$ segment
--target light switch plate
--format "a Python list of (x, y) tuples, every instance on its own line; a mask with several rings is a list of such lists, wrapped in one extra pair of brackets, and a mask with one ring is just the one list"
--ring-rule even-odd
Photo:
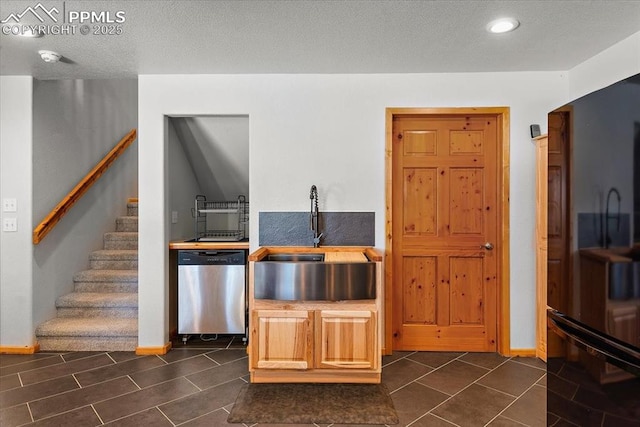
[(17, 212), (17, 199), (15, 198), (4, 198), (3, 201), (3, 211), (6, 212)]
[(16, 232), (17, 230), (17, 218), (4, 218), (3, 221), (3, 231), (6, 232)]
[(176, 211), (172, 211), (171, 218), (171, 223), (174, 224), (178, 223), (178, 212)]

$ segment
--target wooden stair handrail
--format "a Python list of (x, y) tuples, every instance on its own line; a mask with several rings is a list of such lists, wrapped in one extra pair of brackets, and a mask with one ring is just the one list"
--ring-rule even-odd
[(106, 171), (117, 158), (136, 140), (137, 134), (136, 129), (133, 129), (123, 137), (109, 153), (74, 187), (42, 221), (34, 230), (32, 240), (35, 245), (39, 244), (69, 210)]

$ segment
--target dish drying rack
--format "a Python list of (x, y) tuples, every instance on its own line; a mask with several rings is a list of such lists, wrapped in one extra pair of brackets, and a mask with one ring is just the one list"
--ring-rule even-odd
[[(237, 200), (231, 201), (207, 201), (205, 195), (197, 195), (195, 198), (195, 205), (191, 212), (194, 219), (194, 231), (196, 241), (239, 241), (245, 238), (246, 234), (246, 229), (249, 218), (249, 205), (244, 195), (239, 195)], [(220, 215), (228, 215), (228, 227), (220, 227), (218, 222), (214, 221), (213, 217)], [(237, 216), (237, 223), (235, 220), (234, 215)]]

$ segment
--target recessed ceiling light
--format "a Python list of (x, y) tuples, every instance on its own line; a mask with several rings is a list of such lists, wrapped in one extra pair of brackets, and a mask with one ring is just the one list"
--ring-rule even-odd
[(503, 33), (515, 30), (519, 26), (519, 22), (515, 19), (511, 18), (503, 18), (490, 22), (487, 27), (488, 31), (494, 33)]

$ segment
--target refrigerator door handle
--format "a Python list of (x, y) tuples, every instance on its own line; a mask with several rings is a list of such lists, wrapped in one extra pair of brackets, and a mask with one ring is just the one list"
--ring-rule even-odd
[(640, 377), (640, 349), (634, 347), (611, 336), (605, 335), (594, 329), (553, 309), (547, 309), (548, 325), (552, 330), (563, 338), (584, 350), (589, 354), (621, 368), (635, 375)]

